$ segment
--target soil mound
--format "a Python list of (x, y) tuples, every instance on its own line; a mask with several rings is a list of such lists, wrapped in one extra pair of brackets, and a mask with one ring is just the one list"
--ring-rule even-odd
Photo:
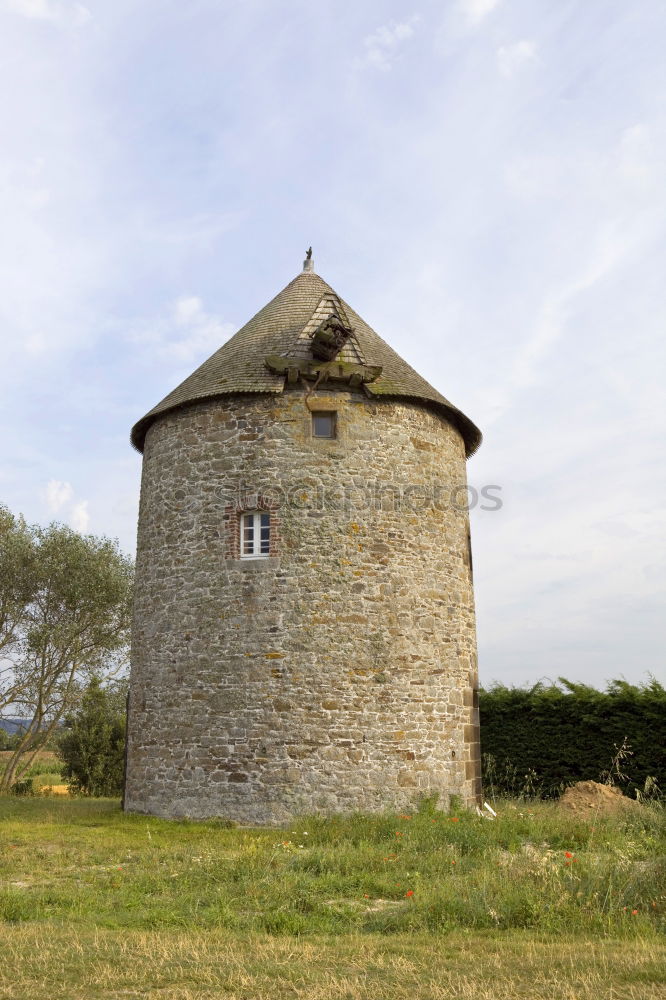
[(631, 799), (624, 795), (619, 788), (592, 781), (581, 781), (566, 789), (559, 801), (562, 807), (577, 815), (588, 815), (593, 811), (608, 814), (614, 814), (638, 808), (640, 804), (635, 800)]

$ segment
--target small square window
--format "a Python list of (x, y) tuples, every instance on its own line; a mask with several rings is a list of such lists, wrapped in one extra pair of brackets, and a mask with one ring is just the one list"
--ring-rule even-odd
[(331, 439), (336, 437), (336, 411), (312, 411), (312, 433), (314, 437), (325, 438)]

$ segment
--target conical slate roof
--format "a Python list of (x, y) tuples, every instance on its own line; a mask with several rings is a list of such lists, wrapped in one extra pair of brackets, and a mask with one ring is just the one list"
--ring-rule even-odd
[(470, 420), (417, 373), (348, 306), (320, 276), (310, 269), (305, 269), (194, 372), (135, 424), (131, 434), (132, 444), (142, 452), (147, 430), (155, 419), (167, 412), (198, 401), (232, 394), (261, 393), (278, 394), (284, 392), (286, 376), (272, 372), (265, 362), (268, 356), (282, 356), (296, 359), (308, 356), (309, 333), (333, 311), (354, 332), (339, 356), (340, 360), (382, 367), (379, 377), (363, 386), (370, 397), (401, 398), (424, 403), (444, 415), (463, 435), (468, 456), (478, 449), (482, 434)]

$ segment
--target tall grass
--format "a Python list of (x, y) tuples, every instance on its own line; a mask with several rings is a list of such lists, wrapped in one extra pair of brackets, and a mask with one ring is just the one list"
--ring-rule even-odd
[(444, 813), (430, 807), (409, 815), (305, 817), (286, 829), (231, 829), (218, 822), (177, 822), (123, 814), (115, 803), (103, 800), (64, 801), (0, 798), (0, 919), (13, 924), (38, 921), (111, 928), (213, 928), (282, 935), (401, 934), (530, 930), (546, 933), (652, 938), (666, 927), (666, 835), (661, 807), (639, 807), (629, 816), (572, 818), (555, 803), (501, 803), (494, 822), (468, 812)]

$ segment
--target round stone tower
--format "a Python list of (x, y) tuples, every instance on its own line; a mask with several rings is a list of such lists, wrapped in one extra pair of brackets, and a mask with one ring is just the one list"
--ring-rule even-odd
[(403, 361), (317, 274), (308, 256), (302, 273), (210, 358), (134, 427), (131, 440), (143, 455), (129, 713), (125, 809), (163, 816), (224, 817), (245, 823), (279, 823), (309, 811), (408, 809), (422, 796), (437, 796), (443, 806), (453, 793), (472, 805), (480, 795), (476, 649), (465, 462), (481, 441), (478, 428)]

